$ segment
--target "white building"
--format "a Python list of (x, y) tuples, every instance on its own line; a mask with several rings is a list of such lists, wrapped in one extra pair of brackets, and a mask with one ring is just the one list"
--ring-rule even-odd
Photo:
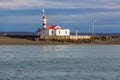
[[(41, 30), (40, 35), (49, 36), (69, 36), (70, 34), (70, 30), (69, 29), (65, 29), (59, 28), (56, 29), (57, 26), (51, 26), (51, 28), (43, 29)], [(53, 27), (53, 28), (52, 29), (52, 27)]]
[(46, 11), (43, 10), (42, 24), (43, 28), (42, 28), (38, 30), (39, 35), (46, 36), (69, 36), (70, 34), (70, 29), (64, 29), (59, 26), (47, 26), (46, 23), (47, 22), (46, 17), (44, 13)]

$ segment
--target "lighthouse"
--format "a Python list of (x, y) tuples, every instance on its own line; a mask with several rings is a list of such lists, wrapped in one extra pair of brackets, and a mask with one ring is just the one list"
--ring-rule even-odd
[(45, 11), (43, 8), (42, 13), (42, 28), (39, 28), (37, 32), (38, 32), (39, 35), (44, 36), (69, 36), (70, 34), (70, 29), (65, 29), (57, 25), (47, 25), (47, 21), (45, 13)]
[(47, 26), (46, 27), (46, 22), (47, 22), (45, 14), (45, 10), (43, 8), (42, 12), (43, 16), (42, 17), (42, 25), (45, 30)]

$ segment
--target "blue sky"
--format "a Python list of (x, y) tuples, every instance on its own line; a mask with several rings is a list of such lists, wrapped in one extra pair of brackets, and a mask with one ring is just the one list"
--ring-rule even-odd
[(95, 32), (120, 32), (120, 0), (0, 0), (0, 31), (4, 31), (25, 32), (34, 32), (38, 29), (36, 28), (42, 27), (41, 25), (42, 9), (44, 8), (46, 12), (47, 18), (47, 24), (50, 25), (58, 25), (64, 28), (70, 28), (72, 32), (74, 32), (77, 26), (78, 29), (79, 27), (79, 32), (91, 32), (92, 30), (92, 16), (95, 16)]

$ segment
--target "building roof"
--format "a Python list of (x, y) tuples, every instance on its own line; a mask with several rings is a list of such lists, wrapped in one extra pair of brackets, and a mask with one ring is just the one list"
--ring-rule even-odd
[(48, 29), (63, 29), (59, 26), (57, 26), (55, 25), (56, 26), (49, 25), (45, 28)]
[[(52, 26), (54, 25), (48, 25), (48, 27), (47, 25), (45, 29), (64, 29), (59, 26), (57, 25)], [(42, 28), (38, 28), (37, 32), (41, 32), (43, 29)]]

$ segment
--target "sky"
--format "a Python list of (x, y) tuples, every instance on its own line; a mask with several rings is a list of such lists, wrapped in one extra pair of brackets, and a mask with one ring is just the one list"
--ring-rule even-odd
[(58, 25), (64, 28), (69, 28), (73, 33), (77, 28), (79, 31), (80, 32), (92, 32), (92, 18), (94, 15), (95, 19), (95, 25), (94, 23), (96, 33), (120, 33), (120, 0), (0, 0), (0, 31), (13, 32), (35, 32), (37, 29), (42, 27), (42, 9), (45, 9), (45, 13), (47, 17), (47, 25)]

